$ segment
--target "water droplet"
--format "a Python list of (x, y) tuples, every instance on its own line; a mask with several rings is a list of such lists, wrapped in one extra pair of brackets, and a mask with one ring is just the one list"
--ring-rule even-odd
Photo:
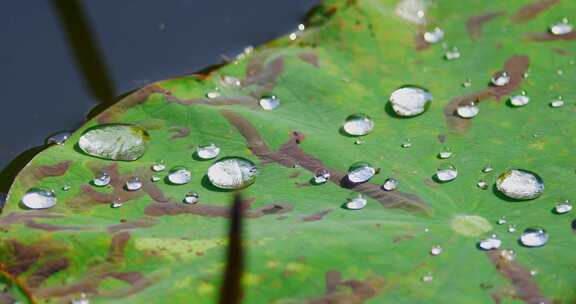
[(488, 164), (484, 166), (482, 170), (483, 173), (489, 173), (493, 171), (493, 167), (489, 164)]
[(306, 28), (304, 24), (299, 24), (298, 27), (299, 32), (300, 31), (304, 31)]
[(469, 78), (468, 78), (463, 82), (462, 86), (468, 88), (466, 87), (471, 87), (472, 85), (472, 80)]
[(439, 245), (435, 245), (431, 247), (430, 254), (434, 256), (437, 256), (441, 254), (443, 250), (441, 246)]
[(297, 39), (298, 36), (296, 32), (292, 32), (294, 33), (289, 34), (289, 39), (293, 41)]
[(505, 71), (503, 71), (498, 73), (493, 77), (491, 79), (491, 83), (495, 86), (503, 86), (509, 83), (510, 79), (510, 78), (509, 74)]
[(458, 49), (459, 48), (454, 47), (453, 48), (445, 53), (445, 56), (446, 60), (454, 60), (460, 58), (460, 54), (461, 55)]
[(389, 178), (385, 180), (382, 186), (382, 189), (386, 191), (392, 191), (398, 188), (399, 182), (397, 179), (391, 178)]
[(158, 161), (151, 166), (151, 170), (155, 172), (161, 172), (165, 170), (166, 168), (164, 161), (160, 161), (162, 160)]
[(457, 115), (462, 118), (468, 119), (477, 116), (479, 112), (479, 108), (474, 102), (470, 102), (470, 103), (462, 105), (459, 105), (456, 111)]
[(132, 161), (141, 157), (146, 152), (146, 143), (149, 139), (148, 133), (144, 130), (138, 127), (132, 125), (118, 124), (104, 124), (89, 129), (80, 137), (78, 145), (81, 150), (92, 156), (110, 160), (117, 160)]
[(188, 192), (185, 196), (184, 200), (183, 201), (188, 204), (193, 204), (197, 203), (199, 198), (199, 194), (196, 192)]
[(400, 17), (410, 22), (417, 24), (424, 24), (426, 21), (425, 14), (426, 6), (426, 2), (422, 0), (401, 0), (397, 5), (395, 9), (395, 13)]
[(265, 110), (273, 110), (277, 108), (280, 104), (280, 99), (279, 99), (274, 95), (264, 95), (260, 98), (259, 102), (260, 106)]
[(561, 21), (552, 25), (549, 30), (554, 35), (563, 35), (571, 33), (573, 30), (573, 26), (569, 22), (567, 18), (563, 18)]
[(444, 150), (438, 153), (437, 157), (440, 159), (446, 159), (451, 158), (453, 154), (450, 148), (445, 148)]
[(347, 176), (348, 180), (353, 183), (362, 183), (367, 181), (375, 175), (376, 171), (374, 167), (370, 164), (366, 162), (356, 162), (349, 168)]
[(425, 32), (423, 35), (423, 39), (428, 43), (433, 44), (437, 43), (443, 39), (444, 35), (444, 31), (441, 29), (437, 27), (431, 31)]
[(313, 180), (314, 184), (318, 184), (317, 185), (326, 183), (329, 179), (330, 178), (330, 174), (328, 170), (323, 168), (321, 169), (319, 169), (316, 173)]
[(497, 249), (501, 246), (502, 242), (494, 233), (493, 235), (492, 235), (488, 238), (481, 240), (478, 244), (479, 248), (480, 248), (484, 250), (490, 250)]
[(45, 209), (53, 207), (57, 203), (57, 199), (55, 194), (53, 190), (51, 190), (40, 188), (32, 188), (26, 192), (23, 196), (21, 201), (23, 205), (30, 209)]
[(88, 298), (87, 298), (85, 293), (81, 293), (81, 295), (79, 299), (75, 299), (71, 300), (70, 304), (90, 304), (90, 302)]
[(370, 117), (364, 114), (360, 113), (356, 113), (348, 116), (345, 121), (343, 126), (343, 130), (348, 134), (354, 136), (363, 136), (368, 134), (372, 131), (374, 127), (374, 123)]
[(484, 180), (479, 180), (477, 184), (477, 187), (483, 190), (486, 190), (488, 187), (488, 185), (486, 181)]
[(70, 137), (72, 134), (72, 132), (66, 131), (62, 132), (60, 132), (53, 134), (46, 139), (46, 145), (50, 145), (54, 144), (57, 145), (61, 145), (65, 143)]
[(562, 96), (558, 96), (558, 97), (550, 102), (550, 107), (554, 108), (558, 108), (564, 106), (565, 103)]
[(412, 146), (411, 142), (408, 140), (407, 140), (401, 144), (401, 147), (404, 148), (411, 148)]
[(125, 185), (125, 189), (129, 191), (136, 191), (141, 189), (143, 184), (142, 183), (139, 177), (135, 176), (129, 178)]
[(505, 260), (511, 261), (515, 260), (516, 256), (516, 252), (514, 250), (510, 249), (505, 249), (500, 252), (500, 257)]
[(562, 74), (563, 76), (563, 70), (559, 69), (556, 71), (557, 75), (561, 76)]
[(529, 96), (527, 96), (525, 91), (524, 91), (519, 95), (517, 95), (510, 97), (509, 101), (512, 106), (519, 107), (524, 106), (529, 103), (530, 99)]
[(361, 195), (356, 196), (358, 197), (349, 200), (345, 205), (346, 208), (352, 210), (356, 210), (361, 209), (365, 207), (367, 203), (367, 200)]
[(123, 204), (120, 199), (116, 199), (111, 203), (110, 207), (113, 208), (119, 208), (123, 206)]
[(544, 184), (542, 179), (536, 174), (527, 170), (517, 169), (510, 169), (499, 176), (496, 183), (496, 187), (501, 193), (510, 198), (520, 200), (528, 200), (537, 198), (544, 192)]
[(71, 188), (70, 184), (69, 183), (66, 183), (62, 186), (62, 190), (65, 191), (65, 192), (70, 190)]
[(513, 233), (517, 231), (515, 230), (517, 230), (515, 225), (509, 225), (507, 230), (509, 233)]
[(496, 223), (499, 225), (502, 225), (507, 223), (507, 219), (506, 221), (505, 217), (502, 217), (498, 219)]
[(221, 95), (221, 93), (217, 91), (211, 91), (206, 93), (206, 97), (210, 99), (214, 99), (220, 97)]
[(211, 183), (215, 186), (222, 189), (239, 189), (244, 188), (254, 183), (258, 172), (256, 165), (250, 160), (239, 157), (227, 157), (219, 160), (212, 165), (208, 170), (207, 175)]
[(392, 106), (392, 108), (397, 115), (405, 117), (409, 117), (418, 115), (426, 111), (430, 104), (433, 98), (431, 94), (427, 91), (421, 88), (412, 86), (406, 86), (398, 89), (392, 93), (389, 99)]
[(241, 80), (238, 78), (233, 76), (223, 75), (222, 75), (220, 79), (220, 83), (225, 87), (232, 88), (237, 88), (241, 87)]
[(443, 164), (442, 166), (438, 168), (436, 174), (436, 178), (441, 182), (448, 182), (453, 180), (457, 177), (458, 173), (458, 172), (455, 167), (451, 164)]
[(358, 139), (353, 142), (357, 145), (360, 145), (365, 143), (365, 141), (360, 139)]
[(521, 236), (520, 235), (520, 240), (521, 244), (527, 247), (539, 247), (545, 245), (548, 241), (549, 237), (545, 230), (539, 227), (530, 227), (525, 229)]
[(109, 185), (111, 181), (111, 176), (106, 172), (101, 172), (99, 175), (94, 178), (92, 182), (94, 186), (101, 187), (103, 187)]
[(433, 279), (433, 275), (430, 273), (428, 273), (422, 277), (421, 280), (422, 282), (427, 283), (432, 281)]
[(573, 208), (572, 204), (567, 200), (566, 201), (556, 204), (554, 208), (554, 212), (557, 214), (564, 214), (570, 212)]
[(157, 175), (152, 175), (154, 176), (151, 176), (150, 180), (153, 182), (157, 182), (161, 180), (161, 177)]
[(197, 157), (204, 160), (211, 159), (212, 159), (218, 156), (220, 152), (220, 148), (213, 143), (208, 143), (210, 144), (199, 146), (197, 148), (196, 153)]
[(530, 270), (530, 275), (533, 276), (537, 275), (538, 273), (538, 271), (536, 270)]
[(168, 181), (173, 184), (178, 185), (186, 184), (186, 183), (190, 182), (191, 178), (191, 171), (186, 168), (181, 166), (178, 166), (171, 169), (167, 177)]

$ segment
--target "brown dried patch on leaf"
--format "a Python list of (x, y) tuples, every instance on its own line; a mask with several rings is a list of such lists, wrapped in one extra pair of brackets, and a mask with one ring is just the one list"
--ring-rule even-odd
[(447, 123), (450, 128), (458, 133), (462, 133), (468, 129), (471, 123), (471, 119), (466, 119), (459, 117), (456, 113), (457, 108), (462, 105), (466, 105), (472, 103), (477, 103), (492, 98), (499, 100), (504, 96), (510, 93), (520, 86), (524, 73), (528, 70), (529, 64), (529, 58), (524, 55), (514, 55), (505, 62), (503, 70), (496, 73), (497, 74), (503, 71), (507, 72), (510, 77), (509, 83), (503, 86), (490, 86), (481, 91), (453, 98), (450, 103), (446, 105), (443, 111)]
[(6, 292), (0, 291), (0, 304), (12, 304), (17, 303), (17, 300), (11, 295)]
[(284, 57), (280, 56), (276, 57), (266, 64), (265, 64), (270, 54), (265, 53), (263, 54), (254, 56), (249, 63), (246, 72), (246, 78), (241, 82), (244, 87), (254, 86), (251, 96), (258, 98), (265, 93), (272, 92), (276, 84), (276, 80), (280, 76), (284, 69)]
[(190, 129), (186, 127), (173, 127), (169, 130), (174, 133), (173, 134), (170, 138), (172, 140), (178, 139), (179, 138), (183, 138), (187, 137), (190, 133)]
[(30, 228), (35, 229), (51, 232), (60, 231), (68, 231), (83, 230), (88, 229), (88, 227), (78, 226), (72, 226), (43, 223), (37, 222), (33, 220), (29, 220), (26, 222), (26, 226)]
[(130, 94), (115, 105), (115, 106), (108, 109), (104, 112), (98, 116), (97, 121), (100, 124), (112, 123), (117, 121), (117, 117), (121, 115), (129, 109), (135, 106), (143, 103), (154, 93), (166, 94), (168, 92), (162, 88), (157, 84), (150, 84)]
[(330, 271), (325, 274), (326, 288), (324, 295), (318, 298), (308, 301), (309, 304), (327, 304), (338, 303), (357, 304), (362, 303), (379, 294), (384, 287), (385, 283), (382, 277), (372, 277), (365, 280), (342, 280), (342, 276), (340, 272), (334, 271)]
[(556, 4), (560, 2), (560, 0), (537, 0), (533, 2), (525, 5), (520, 8), (511, 18), (512, 21), (520, 23), (525, 22), (537, 17), (541, 13)]
[(252, 109), (259, 109), (258, 100), (250, 96), (224, 96), (210, 99), (206, 98), (180, 99), (174, 96), (170, 95), (165, 95), (167, 101), (176, 103), (187, 106), (192, 105), (202, 105), (217, 106), (240, 105), (245, 106)]
[(317, 221), (321, 220), (329, 213), (333, 211), (333, 209), (325, 209), (318, 212), (302, 217), (302, 221), (306, 222)]
[(515, 261), (511, 261), (501, 258), (501, 250), (493, 250), (486, 252), (492, 263), (500, 273), (504, 277), (511, 283), (514, 288), (517, 297), (526, 303), (553, 303), (546, 299), (541, 293), (539, 287), (532, 277), (529, 271)]
[(483, 24), (506, 13), (502, 11), (494, 11), (496, 12), (491, 12), (480, 15), (473, 16), (469, 18), (466, 25), (469, 35), (472, 40), (476, 40), (480, 38), (482, 32), (482, 28)]
[(238, 114), (234, 112), (224, 110), (220, 112), (241, 134), (245, 139), (250, 150), (265, 163), (276, 163), (289, 168), (299, 165), (313, 174), (321, 169), (327, 169), (330, 173), (330, 181), (340, 186), (365, 195), (379, 201), (381, 205), (387, 208), (399, 208), (411, 211), (420, 212), (428, 212), (429, 208), (425, 202), (415, 195), (398, 191), (391, 192), (387, 192), (381, 189), (379, 185), (370, 183), (354, 184), (348, 182), (345, 174), (336, 170), (327, 168), (320, 160), (311, 155), (307, 154), (299, 148), (299, 143), (304, 140), (304, 134), (295, 131), (291, 133), (291, 139), (280, 147), (277, 152), (271, 150), (251, 123)]
[(37, 183), (41, 180), (48, 177), (52, 177), (61, 176), (65, 174), (69, 168), (73, 161), (62, 161), (53, 165), (29, 166), (25, 167), (20, 174), (21, 179), (20, 179), (24, 187), (29, 187), (29, 186)]
[(293, 172), (288, 175), (289, 176), (287, 177), (292, 179), (297, 177), (300, 176), (300, 172), (296, 171), (297, 172)]
[[(170, 215), (191, 214), (209, 217), (219, 217), (228, 218), (230, 215), (230, 206), (225, 206), (211, 205), (199, 203), (192, 205), (172, 202), (170, 203), (153, 203), (146, 207), (144, 213), (149, 216), (157, 216), (155, 217)], [(244, 217), (249, 218), (256, 218), (268, 215), (286, 213), (292, 210), (293, 206), (287, 203), (274, 203), (254, 209), (250, 206), (254, 199), (248, 199), (243, 202), (244, 213)]]
[(572, 32), (562, 35), (555, 35), (549, 32), (535, 33), (533, 33), (527, 34), (527, 39), (531, 40), (532, 41), (542, 42), (551, 41), (557, 41), (562, 40), (567, 41), (576, 39), (576, 32)]
[(0, 218), (0, 227), (8, 227), (13, 224), (21, 223), (25, 223), (34, 219), (40, 219), (40, 218), (44, 219), (59, 218), (63, 216), (61, 215), (47, 212), (46, 210), (33, 210), (25, 212), (12, 212), (7, 215)]
[(558, 48), (552, 48), (552, 51), (556, 53), (557, 54), (564, 56), (568, 56), (571, 55), (571, 51), (566, 49)]
[(2, 261), (3, 270), (12, 275), (17, 276), (27, 271), (41, 259), (48, 259), (52, 257), (57, 257), (62, 254), (62, 249), (55, 247), (56, 244), (44, 241), (40, 241), (29, 244), (25, 244), (15, 240), (7, 240), (2, 244), (2, 250), (9, 253), (9, 260)]
[(310, 64), (315, 67), (319, 68), (319, 60), (317, 55), (313, 53), (307, 52), (305, 53), (300, 53), (298, 56), (301, 60)]
[(70, 263), (67, 258), (56, 258), (58, 259), (49, 260), (47, 261), (33, 272), (30, 276), (27, 277), (27, 284), (29, 288), (35, 289), (39, 287), (43, 282), (51, 276), (58, 272), (62, 271), (68, 268)]
[(111, 243), (108, 254), (107, 261), (114, 263), (118, 263), (122, 261), (124, 257), (125, 248), (127, 244), (131, 237), (129, 232), (119, 232), (112, 237)]
[(146, 217), (145, 217), (131, 221), (128, 221), (120, 224), (112, 225), (107, 228), (108, 233), (115, 233), (124, 230), (130, 230), (140, 228), (145, 228), (154, 226), (157, 222), (154, 218)]

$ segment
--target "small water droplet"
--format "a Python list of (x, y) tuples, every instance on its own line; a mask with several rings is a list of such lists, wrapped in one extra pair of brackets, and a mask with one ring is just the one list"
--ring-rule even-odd
[(161, 180), (161, 177), (157, 175), (152, 175), (154, 176), (151, 176), (150, 180), (153, 182), (157, 182)]
[(354, 144), (359, 145), (364, 144), (365, 142), (365, 140), (360, 139), (356, 139), (354, 142)]
[(401, 147), (404, 148), (410, 148), (412, 147), (412, 143), (408, 140), (407, 140), (401, 144)]
[(430, 104), (433, 98), (431, 94), (427, 91), (425, 89), (413, 86), (406, 86), (398, 89), (393, 92), (390, 97), (389, 100), (395, 113), (400, 116), (409, 117), (418, 115), (426, 111)]
[(363, 136), (368, 134), (372, 131), (374, 127), (374, 123), (370, 117), (364, 114), (360, 113), (356, 113), (348, 116), (345, 121), (343, 126), (343, 130), (348, 134), (352, 136)]
[(486, 181), (484, 180), (479, 180), (477, 183), (477, 187), (483, 190), (484, 190), (488, 189), (488, 185)]
[(509, 233), (513, 233), (517, 231), (515, 230), (517, 230), (515, 225), (509, 225), (507, 230)]
[(502, 71), (498, 73), (495, 76), (491, 78), (491, 83), (495, 86), (503, 86), (509, 83), (510, 81), (510, 76), (506, 71)]
[(69, 183), (65, 183), (62, 187), (62, 191), (66, 191), (65, 192), (70, 190), (71, 188), (70, 184)]
[(109, 185), (111, 181), (111, 176), (106, 172), (101, 172), (100, 174), (93, 179), (92, 184), (95, 186), (99, 187), (103, 187)]
[(437, 43), (443, 39), (444, 35), (444, 31), (438, 27), (436, 27), (431, 31), (425, 32), (423, 35), (423, 39), (428, 43), (433, 44)]
[(510, 169), (499, 176), (496, 183), (496, 187), (501, 193), (510, 198), (520, 200), (528, 200), (537, 198), (544, 192), (544, 184), (542, 179), (536, 174), (527, 170), (517, 169)]
[(422, 282), (427, 283), (432, 281), (433, 279), (433, 275), (430, 273), (428, 273), (422, 277), (421, 280)]
[(361, 209), (365, 207), (367, 203), (367, 201), (363, 196), (359, 194), (357, 197), (349, 200), (348, 201), (345, 205), (346, 209), (353, 210), (357, 210)]
[(554, 212), (557, 214), (564, 214), (569, 212), (572, 211), (573, 207), (571, 203), (567, 200), (566, 201), (556, 204), (554, 208)]
[(215, 186), (222, 189), (239, 189), (247, 187), (255, 182), (256, 176), (258, 172), (256, 165), (251, 161), (247, 159), (239, 157), (225, 157), (215, 162), (208, 170), (207, 175), (211, 183)]
[(550, 107), (554, 108), (558, 108), (564, 106), (565, 103), (562, 96), (558, 96), (558, 97), (550, 102)]
[(167, 177), (169, 182), (176, 185), (181, 185), (190, 182), (191, 178), (191, 171), (186, 168), (181, 166), (178, 166), (171, 169)]
[(348, 180), (353, 183), (362, 183), (367, 181), (375, 175), (376, 171), (374, 167), (370, 164), (366, 162), (358, 162), (349, 167), (347, 176)]
[(218, 156), (220, 152), (220, 148), (213, 143), (208, 143), (210, 144), (198, 146), (196, 150), (196, 154), (199, 159), (205, 160), (212, 159)]
[(444, 151), (439, 152), (437, 156), (440, 159), (446, 159), (451, 158), (453, 154), (450, 148), (446, 148), (442, 150)]
[(468, 88), (466, 87), (471, 87), (472, 85), (472, 80), (469, 78), (467, 78), (462, 84), (462, 86)]
[(482, 170), (483, 173), (489, 173), (493, 171), (493, 167), (489, 164), (488, 164), (484, 166)]
[(299, 24), (298, 27), (299, 32), (300, 31), (304, 31), (306, 28), (304, 24)]
[(573, 30), (573, 26), (569, 22), (567, 18), (563, 18), (560, 23), (558, 22), (550, 26), (550, 32), (554, 35), (565, 35), (571, 33)]
[(507, 221), (505, 217), (502, 217), (498, 219), (496, 223), (499, 225), (502, 225), (507, 223)]
[(509, 101), (512, 106), (519, 107), (524, 106), (529, 103), (530, 99), (530, 97), (526, 95), (526, 93), (525, 91), (521, 91), (523, 92), (519, 95), (517, 95), (510, 97)]
[(437, 256), (441, 254), (443, 250), (441, 246), (439, 245), (435, 245), (431, 247), (430, 254), (434, 256)]
[(75, 299), (71, 300), (70, 304), (90, 304), (90, 300), (87, 297), (85, 293), (81, 293), (80, 297), (79, 299)]
[(222, 75), (220, 79), (220, 83), (225, 87), (232, 88), (237, 88), (241, 87), (242, 84), (240, 79), (236, 77), (227, 75)]
[(294, 33), (289, 34), (289, 39), (293, 41), (297, 39), (298, 36), (296, 32), (292, 32)]
[(46, 139), (46, 145), (50, 145), (54, 144), (57, 145), (61, 145), (65, 143), (70, 137), (73, 133), (69, 131), (63, 131), (65, 132), (60, 132), (53, 134)]
[(50, 208), (56, 205), (57, 201), (56, 195), (53, 190), (46, 189), (42, 188), (31, 188), (22, 196), (21, 202), (24, 206), (30, 209), (45, 209)]
[(441, 182), (448, 182), (453, 180), (457, 177), (458, 173), (456, 167), (451, 164), (444, 164), (438, 168), (436, 174), (436, 178)]
[(563, 76), (563, 70), (559, 69), (556, 71), (557, 75), (561, 76), (562, 74)]
[(161, 172), (165, 170), (166, 168), (164, 161), (160, 160), (161, 161), (158, 161), (151, 166), (151, 170), (155, 172)]
[(467, 119), (472, 118), (478, 115), (479, 111), (479, 107), (473, 102), (469, 102), (471, 103), (460, 105), (459, 105), (456, 111), (456, 112), (459, 117)]
[(319, 169), (315, 174), (313, 181), (314, 184), (318, 184), (317, 185), (326, 183), (329, 179), (330, 177), (330, 173), (327, 169), (321, 168), (323, 169)]
[(500, 258), (505, 259), (503, 260), (511, 261), (515, 260), (516, 256), (516, 252), (514, 250), (510, 249), (505, 249), (500, 252)]
[(110, 207), (115, 209), (118, 208), (122, 207), (123, 205), (123, 204), (120, 199), (116, 199), (111, 203)]
[(537, 247), (544, 246), (548, 241), (549, 237), (545, 230), (539, 227), (530, 227), (525, 229), (520, 238), (520, 243), (527, 247)]
[(483, 249), (484, 250), (490, 250), (497, 249), (501, 246), (502, 242), (494, 233), (490, 237), (482, 240), (478, 243), (479, 248)]
[(391, 178), (387, 178), (382, 185), (382, 189), (386, 191), (392, 191), (398, 188), (399, 182), (397, 179)]
[(263, 110), (270, 110), (268, 111), (275, 110), (280, 104), (280, 99), (278, 99), (276, 95), (269, 94), (267, 95), (260, 96), (259, 103)]
[(188, 192), (185, 196), (184, 201), (183, 199), (184, 203), (189, 204), (193, 204), (197, 203), (199, 198), (199, 194), (196, 192)]
[(125, 185), (125, 189), (129, 191), (136, 191), (141, 189), (143, 185), (142, 182), (139, 177), (135, 176), (133, 176), (129, 178)]
[(96, 157), (111, 160), (116, 160), (133, 161), (138, 159), (143, 156), (146, 150), (146, 143), (149, 139), (148, 133), (144, 130), (134, 125), (120, 124), (105, 124), (93, 127), (84, 132), (80, 138), (78, 143), (78, 147), (87, 154)]
[(206, 93), (206, 97), (210, 99), (214, 99), (220, 97), (221, 95), (221, 93), (217, 91), (211, 91)]
[(538, 273), (538, 271), (536, 270), (530, 270), (530, 275), (532, 276), (536, 276)]
[(445, 59), (448, 60), (454, 60), (460, 58), (460, 54), (461, 55), (457, 47), (453, 47), (453, 48), (445, 53)]

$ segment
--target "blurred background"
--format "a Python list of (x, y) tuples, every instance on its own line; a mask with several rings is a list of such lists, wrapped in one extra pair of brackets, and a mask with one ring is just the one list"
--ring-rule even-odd
[[(320, 0), (206, 0), (85, 0), (78, 3), (84, 16), (75, 11), (68, 12), (74, 23), (72, 30), (79, 30), (75, 18), (83, 18), (92, 34), (86, 40), (93, 40), (109, 79), (113, 96), (118, 96), (150, 83), (167, 78), (191, 73), (222, 62), (223, 57), (233, 57), (250, 45), (257, 45), (294, 31), (307, 13)], [(0, 192), (5, 192), (13, 176), (44, 144), (47, 137), (53, 133), (75, 129), (84, 123), (87, 115), (98, 104), (112, 102), (99, 100), (84, 84), (82, 71), (77, 64), (71, 47), (72, 43), (63, 26), (63, 14), (52, 0), (4, 0), (0, 16), (0, 36), (3, 42), (0, 51), (2, 115), (0, 121), (0, 167), (1, 172)], [(79, 40), (78, 44), (84, 46), (86, 42)]]

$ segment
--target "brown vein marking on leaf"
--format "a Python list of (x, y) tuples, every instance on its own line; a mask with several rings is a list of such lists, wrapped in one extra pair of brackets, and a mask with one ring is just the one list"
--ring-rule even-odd
[(15, 298), (6, 292), (2, 291), (0, 291), (0, 304), (10, 304), (17, 303), (17, 302), (16, 298)]
[[(26, 298), (29, 304), (36, 304), (37, 302), (31, 291), (27, 286), (25, 282), (19, 278), (11, 274), (5, 270), (4, 264), (0, 263), (0, 276), (8, 280), (9, 284), (16, 287), (20, 291), (21, 291)], [(5, 299), (9, 300), (12, 296), (4, 292), (1, 292), (0, 301)], [(13, 304), (17, 302), (9, 302), (6, 304)]]
[(336, 271), (330, 271), (325, 274), (326, 289), (323, 296), (310, 300), (306, 303), (311, 304), (326, 304), (339, 303), (356, 304), (363, 303), (379, 294), (384, 287), (385, 283), (383, 278), (375, 276), (368, 278), (365, 280), (342, 280), (342, 276), (340, 272)]
[(64, 249), (60, 247), (58, 243), (46, 241), (38, 241), (28, 244), (22, 243), (14, 239), (6, 240), (2, 243), (1, 250), (8, 253), (9, 258), (1, 262), (3, 270), (14, 276), (18, 276), (28, 271), (35, 264), (40, 260), (48, 260), (55, 257), (60, 257)]
[(302, 221), (307, 222), (323, 220), (324, 216), (333, 211), (333, 209), (325, 209), (318, 212), (302, 217)]
[(552, 51), (556, 53), (557, 54), (564, 56), (568, 56), (571, 55), (571, 51), (566, 49), (558, 48), (552, 48)]
[(564, 40), (567, 41), (576, 39), (576, 32), (572, 32), (562, 35), (555, 35), (549, 32), (535, 33), (531, 33), (527, 34), (527, 39), (533, 41), (541, 42), (552, 41)]
[(482, 28), (483, 24), (506, 13), (502, 11), (496, 11), (494, 12), (490, 12), (480, 15), (473, 16), (469, 18), (466, 24), (469, 36), (473, 40), (479, 39), (482, 33)]
[(98, 116), (97, 121), (100, 124), (111, 123), (116, 122), (118, 117), (132, 107), (143, 103), (154, 93), (166, 94), (168, 92), (157, 84), (150, 84), (130, 94), (112, 107), (108, 109), (102, 113)]
[[(492, 98), (499, 100), (504, 96), (515, 90), (522, 82), (524, 73), (528, 70), (529, 64), (529, 58), (524, 55), (513, 55), (505, 63), (502, 71), (506, 71), (510, 77), (510, 82), (503, 86), (490, 86), (480, 91), (466, 95), (453, 98), (450, 103), (446, 105), (443, 112), (447, 123), (450, 128), (455, 131), (461, 133), (467, 130), (471, 123), (470, 119), (460, 118), (456, 113), (457, 108), (461, 105), (465, 105), (474, 102), (480, 102)], [(495, 75), (499, 73), (498, 71)]]
[(546, 299), (541, 293), (539, 287), (532, 277), (529, 271), (515, 261), (511, 261), (501, 258), (501, 250), (493, 250), (486, 252), (492, 263), (501, 274), (505, 278), (510, 281), (515, 290), (517, 297), (526, 303), (532, 304), (547, 303), (553, 303)]
[(84, 230), (89, 229), (89, 227), (79, 226), (65, 225), (61, 225), (37, 222), (33, 220), (28, 220), (25, 225), (29, 228), (47, 231), (50, 232), (60, 231), (64, 231), (69, 230), (67, 231)]
[(125, 231), (124, 232), (120, 232), (113, 235), (107, 258), (107, 261), (113, 263), (119, 263), (123, 260), (125, 248), (129, 241), (131, 236), (129, 232)]
[(138, 228), (145, 228), (154, 226), (157, 222), (154, 218), (146, 217), (142, 217), (142, 218), (114, 225), (108, 226), (107, 231), (112, 234), (123, 230), (130, 230)]
[(167, 101), (187, 106), (192, 105), (202, 105), (217, 106), (238, 105), (242, 105), (255, 110), (260, 108), (258, 102), (258, 100), (253, 97), (249, 96), (223, 96), (211, 99), (205, 98), (180, 99), (172, 95), (165, 95)]
[(0, 218), (0, 227), (8, 227), (13, 224), (21, 223), (25, 223), (29, 221), (34, 219), (47, 218), (59, 218), (63, 216), (61, 215), (47, 212), (46, 210), (32, 210), (25, 212), (13, 212), (6, 215)]
[(309, 52), (303, 52), (305, 53), (300, 53), (298, 56), (298, 58), (305, 62), (306, 62), (317, 68), (320, 67), (319, 62), (318, 56), (316, 54)]
[(372, 183), (354, 184), (347, 181), (346, 174), (333, 169), (328, 168), (318, 159), (311, 155), (307, 154), (299, 148), (299, 143), (304, 140), (304, 134), (297, 132), (292, 132), (290, 140), (281, 146), (277, 152), (272, 151), (265, 142), (251, 123), (238, 114), (234, 112), (222, 109), (221, 113), (241, 134), (245, 139), (250, 150), (265, 163), (276, 163), (289, 168), (299, 165), (313, 174), (321, 169), (327, 169), (330, 173), (330, 181), (342, 187), (362, 194), (378, 201), (384, 208), (399, 208), (416, 212), (429, 212), (430, 210), (426, 203), (416, 195), (397, 191), (391, 192), (387, 192), (381, 189), (380, 186)]
[(187, 137), (190, 133), (190, 128), (184, 127), (173, 127), (169, 130), (174, 133), (170, 138), (172, 140), (178, 139), (179, 138), (183, 138)]
[(34, 165), (30, 165), (25, 167), (20, 174), (20, 180), (25, 188), (30, 186), (36, 183), (44, 178), (51, 177), (61, 176), (65, 174), (69, 168), (73, 161), (62, 161), (52, 165), (42, 165), (38, 166)]
[(511, 20), (519, 23), (526, 22), (536, 17), (541, 13), (556, 4), (560, 2), (560, 0), (537, 0), (525, 5), (520, 8), (515, 14), (511, 16)]
[(67, 258), (58, 258), (46, 261), (31, 274), (27, 278), (27, 284), (30, 288), (35, 289), (41, 286), (41, 284), (51, 276), (55, 274), (68, 268), (70, 263)]

